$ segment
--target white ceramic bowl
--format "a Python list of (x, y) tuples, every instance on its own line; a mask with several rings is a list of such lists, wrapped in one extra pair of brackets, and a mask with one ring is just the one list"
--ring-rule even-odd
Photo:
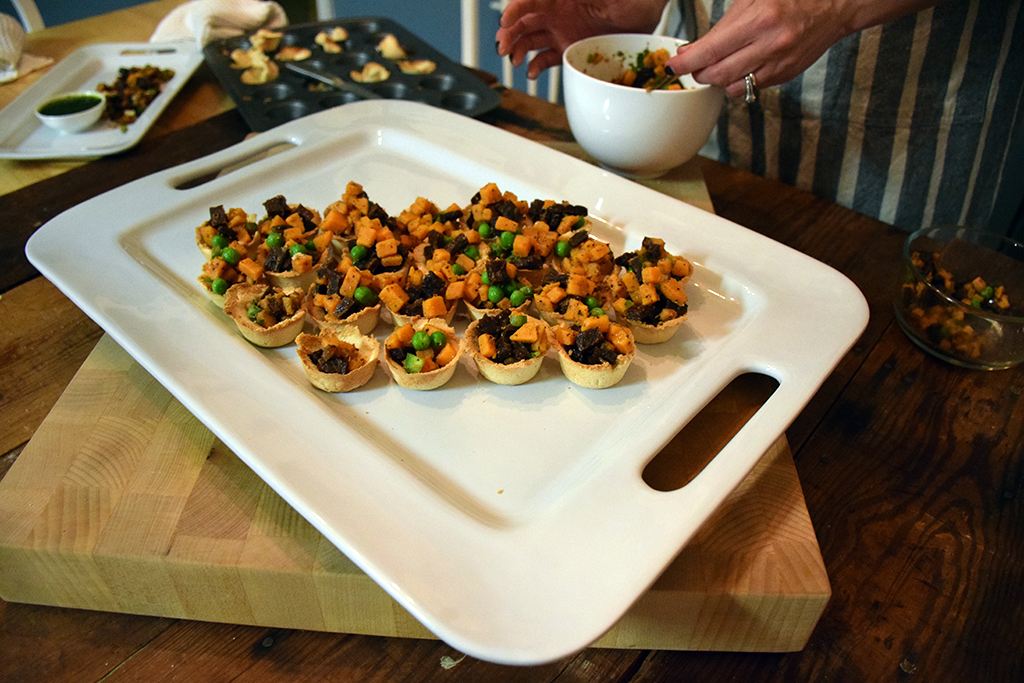
[[(45, 125), (60, 132), (69, 134), (80, 132), (94, 125), (102, 115), (105, 105), (105, 97), (101, 94), (94, 91), (81, 91), (75, 92), (63, 93), (48, 100), (38, 107), (35, 112), (38, 119)], [(93, 100), (92, 105), (80, 110), (77, 105), (86, 99)]]
[[(674, 55), (678, 46), (687, 42), (676, 38), (643, 34), (610, 34), (583, 39), (571, 45), (563, 54), (564, 100), (571, 130), (578, 143), (605, 168), (630, 178), (650, 178), (659, 176), (693, 158), (707, 141), (717, 121), (724, 99), (724, 89), (698, 84), (688, 76), (682, 76), (683, 90), (661, 90), (648, 92), (644, 89), (610, 83), (640, 51), (664, 48)], [(593, 55), (601, 55), (604, 59), (594, 60)]]

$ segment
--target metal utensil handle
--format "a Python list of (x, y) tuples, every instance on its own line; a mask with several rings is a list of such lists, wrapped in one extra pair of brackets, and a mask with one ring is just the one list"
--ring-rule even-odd
[(315, 69), (308, 68), (294, 63), (288, 62), (285, 67), (299, 74), (325, 83), (339, 89), (353, 93), (363, 99), (381, 99), (382, 96), (363, 86), (348, 82), (335, 75)]

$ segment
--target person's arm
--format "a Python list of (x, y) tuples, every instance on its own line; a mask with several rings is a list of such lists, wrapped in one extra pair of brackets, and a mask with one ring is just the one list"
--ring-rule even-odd
[(535, 78), (544, 70), (560, 63), (562, 52), (573, 42), (593, 35), (631, 32), (648, 33), (654, 30), (660, 19), (667, 0), (512, 0), (503, 12), (496, 36), (498, 54), (510, 56), (514, 65), (519, 66), (531, 50), (539, 51), (528, 65), (528, 77)]
[(667, 63), (676, 73), (692, 73), (696, 81), (725, 87), (731, 96), (742, 96), (745, 91), (744, 76), (753, 73), (759, 86), (769, 86), (785, 82), (797, 76), (810, 66), (832, 45), (843, 37), (869, 27), (890, 22), (902, 16), (937, 5), (942, 0), (734, 0), (721, 19), (705, 36), (682, 48)]

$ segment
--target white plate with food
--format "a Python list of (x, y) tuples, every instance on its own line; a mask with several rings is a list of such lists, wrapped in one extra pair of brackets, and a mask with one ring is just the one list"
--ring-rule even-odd
[[(117, 153), (137, 144), (203, 60), (203, 54), (192, 42), (177, 41), (165, 43), (112, 43), (91, 45), (80, 48), (54, 66), (0, 112), (0, 158), (27, 159), (91, 158)], [(110, 86), (117, 84), (122, 69), (140, 69), (149, 66), (174, 73), (161, 86), (160, 92), (130, 124), (118, 113), (121, 124), (105, 117), (86, 130), (73, 134), (61, 133), (42, 124), (35, 115), (36, 109), (51, 99), (65, 93), (97, 90), (103, 84)]]
[[(376, 100), (349, 104), (285, 124), (214, 155), (144, 178), (88, 201), (44, 224), (27, 245), (28, 258), (303, 516), (436, 635), (474, 657), (502, 663), (538, 664), (573, 653), (599, 638), (647, 588), (792, 421), (862, 332), (869, 312), (861, 292), (840, 272), (763, 236), (544, 146), (463, 116), (412, 102)], [(350, 180), (362, 184), (371, 199), (396, 215), (422, 195), (442, 207), (464, 203), (491, 181), (522, 199), (565, 200), (588, 207), (597, 235), (619, 251), (636, 249), (644, 236), (662, 237), (668, 250), (693, 261), (689, 320), (669, 342), (640, 349), (621, 382), (608, 389), (588, 390), (566, 381), (555, 358), (546, 358), (537, 377), (518, 387), (485, 382), (467, 357), (444, 387), (424, 393), (400, 388), (382, 367), (361, 389), (330, 395), (311, 387), (293, 346), (270, 351), (249, 345), (196, 282), (205, 258), (195, 244), (195, 228), (209, 218), (209, 206), (240, 207), (257, 214), (274, 195), (320, 210), (339, 198)], [(748, 371), (772, 376), (779, 388), (719, 454), (689, 484), (675, 491), (655, 491), (642, 480), (643, 467), (731, 380)], [(390, 330), (383, 321), (376, 330), (380, 339)]]

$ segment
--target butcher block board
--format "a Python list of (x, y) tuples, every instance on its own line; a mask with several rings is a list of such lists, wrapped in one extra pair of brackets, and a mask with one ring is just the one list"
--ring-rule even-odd
[[(0, 484), (0, 596), (6, 601), (260, 626), (406, 637), (434, 637), (269, 488), (110, 338), (104, 336)], [(830, 587), (788, 446), (782, 438), (649, 590), (595, 645), (604, 647), (736, 651), (792, 651), (802, 649), (830, 598)], [(719, 430), (687, 427), (656, 459), (720, 447), (699, 442), (722, 438)], [(752, 410), (742, 388), (735, 396), (717, 400), (694, 421), (708, 426)], [(651, 476), (655, 487), (676, 477), (671, 459)]]

